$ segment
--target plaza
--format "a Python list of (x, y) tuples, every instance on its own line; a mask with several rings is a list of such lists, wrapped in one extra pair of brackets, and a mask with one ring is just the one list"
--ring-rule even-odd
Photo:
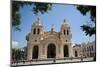
[(12, 66), (25, 66), (34, 65), (38, 65), (51, 64), (56, 64), (69, 63), (73, 63), (86, 62), (90, 62), (94, 60), (94, 58), (93, 57), (90, 57), (86, 58), (68, 58), (54, 59), (55, 58), (51, 59), (38, 60), (34, 59), (36, 60), (26, 61), (21, 61), (17, 63), (12, 64)]

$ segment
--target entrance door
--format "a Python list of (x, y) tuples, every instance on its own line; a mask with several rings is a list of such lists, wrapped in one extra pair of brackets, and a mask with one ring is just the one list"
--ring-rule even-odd
[(47, 58), (55, 58), (56, 54), (56, 46), (53, 44), (49, 44), (47, 48)]
[(77, 57), (77, 51), (75, 51), (75, 57)]
[(67, 45), (64, 45), (64, 57), (69, 57), (69, 50)]
[(37, 45), (33, 47), (32, 59), (38, 59), (38, 46)]

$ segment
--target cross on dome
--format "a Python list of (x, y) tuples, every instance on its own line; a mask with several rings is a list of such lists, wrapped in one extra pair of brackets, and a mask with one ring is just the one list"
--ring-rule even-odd
[(54, 24), (52, 24), (51, 31), (52, 33), (54, 30)]
[(64, 18), (64, 23), (62, 24), (67, 24), (66, 18), (65, 20)]
[(42, 26), (42, 21), (41, 23), (40, 17), (37, 17), (36, 22), (35, 20), (35, 24), (34, 22), (33, 25), (37, 25)]

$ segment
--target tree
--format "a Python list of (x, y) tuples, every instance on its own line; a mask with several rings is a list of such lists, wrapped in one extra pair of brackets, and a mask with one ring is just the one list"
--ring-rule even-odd
[(38, 3), (34, 2), (36, 3), (31, 2), (19, 1), (12, 1), (12, 26), (14, 29), (15, 30), (20, 30), (19, 26), (20, 26), (21, 23), (20, 18), (21, 20), (21, 15), (19, 11), (21, 7), (22, 8), (25, 6), (29, 5), (33, 7), (33, 10), (32, 10), (35, 15), (38, 15), (36, 14), (41, 13), (42, 14), (47, 13), (51, 10), (52, 4), (48, 3)]
[(20, 49), (12, 48), (12, 60), (20, 60), (21, 58), (21, 56), (20, 51), (21, 53)]
[(95, 28), (96, 20), (96, 6), (84, 6), (80, 5), (76, 7), (77, 9), (78, 10), (79, 10), (82, 15), (85, 16), (88, 14), (86, 13), (90, 13), (90, 17), (91, 21), (87, 22), (90, 24), (85, 25), (87, 24), (82, 25), (81, 27), (82, 29), (86, 34), (87, 35), (91, 36), (95, 34), (96, 32), (96, 26)]
[(26, 40), (29, 41), (29, 36), (31, 34), (26, 35)]

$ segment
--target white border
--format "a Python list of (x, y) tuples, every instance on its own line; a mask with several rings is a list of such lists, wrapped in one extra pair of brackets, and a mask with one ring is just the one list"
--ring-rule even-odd
[(91, 1), (87, 0), (17, 0), (20, 1), (32, 1), (41, 2), (45, 2), (58, 3), (63, 3), (76, 4), (83, 4), (92, 5), (96, 5), (96, 0), (89, 0)]
[(10, 1), (8, 0), (0, 0), (0, 67), (4, 67), (11, 66), (9, 65), (10, 63)]
[[(10, 0), (0, 0), (0, 67), (9, 67), (10, 65)], [(54, 66), (52, 67), (58, 67), (56, 66), (61, 67), (76, 67), (74, 66), (81, 67), (88, 67), (86, 66), (94, 67), (98, 67), (100, 62), (100, 29), (99, 31), (100, 27), (100, 4), (99, 6), (100, 0), (34, 0), (32, 1), (43, 2), (47, 2), (60, 3), (64, 3), (75, 4), (79, 4), (92, 5), (96, 5), (97, 7), (97, 27), (96, 25), (97, 29), (97, 39), (96, 37), (97, 41), (97, 60), (96, 62), (92, 62), (78, 63), (61, 64), (46, 65), (38, 65), (41, 67), (46, 67), (46, 66), (50, 67)], [(26, 67), (30, 67), (32, 66), (28, 66)], [(29, 0), (31, 1), (33, 0)]]

